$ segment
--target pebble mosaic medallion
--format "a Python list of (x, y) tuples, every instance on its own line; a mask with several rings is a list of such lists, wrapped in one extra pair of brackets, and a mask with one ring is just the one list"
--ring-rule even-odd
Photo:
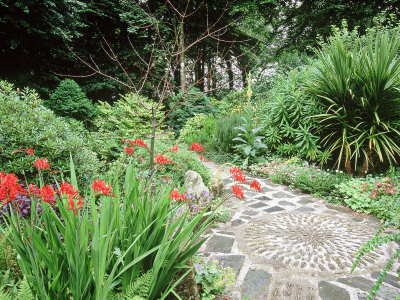
[[(325, 215), (319, 215), (307, 213), (288, 213), (284, 212), (269, 216), (264, 216), (251, 221), (245, 228), (244, 241), (246, 245), (252, 253), (263, 256), (277, 263), (281, 263), (286, 268), (295, 268), (305, 271), (331, 273), (349, 273), (355, 258), (355, 253), (366, 241), (374, 235), (374, 231), (365, 226), (352, 224), (338, 217)], [(358, 270), (367, 269), (375, 266), (380, 262), (384, 262), (388, 257), (388, 246), (384, 246), (365, 256), (357, 268)]]

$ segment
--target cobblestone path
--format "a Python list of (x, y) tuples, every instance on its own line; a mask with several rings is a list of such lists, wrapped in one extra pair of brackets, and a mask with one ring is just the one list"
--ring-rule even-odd
[[(272, 183), (266, 179), (256, 178), (261, 184), (262, 192), (251, 191), (248, 185), (242, 185), (245, 190), (245, 200), (237, 200), (231, 193), (231, 187), (234, 183), (228, 173), (228, 168), (220, 167), (210, 162), (205, 162), (215, 174), (219, 170), (222, 175), (227, 197), (223, 207), (229, 208), (232, 216), (230, 221), (210, 230), (210, 237), (200, 250), (205, 254), (214, 256), (226, 266), (232, 267), (236, 271), (237, 281), (233, 292), (235, 299), (272, 299), (277, 300), (290, 299), (357, 300), (366, 299), (371, 287), (390, 256), (399, 246), (394, 243), (382, 246), (364, 258), (353, 274), (349, 274), (355, 258), (354, 254), (364, 242), (373, 236), (380, 224), (378, 219), (354, 212), (347, 208), (326, 203), (320, 199), (291, 190), (284, 186)], [(400, 262), (397, 261), (382, 285), (376, 299), (395, 299), (400, 290), (400, 286), (397, 279), (397, 272), (400, 266)], [(254, 179), (246, 175), (248, 183)]]

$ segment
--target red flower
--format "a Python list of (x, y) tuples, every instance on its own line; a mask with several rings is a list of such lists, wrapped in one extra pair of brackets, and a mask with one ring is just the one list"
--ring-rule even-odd
[(149, 150), (149, 148), (147, 144), (142, 140), (138, 138), (135, 138), (133, 141), (129, 140), (122, 139), (123, 143), (129, 143), (131, 146), (132, 147), (136, 145), (142, 147), (143, 147)]
[(240, 182), (243, 183), (247, 183), (247, 181), (245, 177), (242, 173), (235, 173), (234, 176), (234, 181)]
[(173, 146), (172, 149), (171, 149), (167, 151), (174, 152), (178, 152), (178, 146)]
[(230, 173), (231, 175), (238, 174), (242, 174), (242, 171), (237, 167), (234, 167), (230, 168)]
[(34, 155), (34, 150), (31, 148), (27, 149), (26, 148), (26, 153), (29, 155)]
[(0, 174), (0, 201), (4, 201), (3, 205), (5, 205), (10, 202), (16, 199), (17, 195), (20, 194), (26, 194), (26, 190), (18, 183), (18, 178), (13, 174), (6, 174), (2, 171)]
[(195, 142), (191, 144), (191, 149), (190, 149), (191, 151), (204, 152), (204, 150), (203, 145), (202, 147), (199, 143)]
[(241, 186), (237, 185), (233, 185), (232, 188), (232, 192), (233, 192), (235, 197), (240, 199), (244, 199), (244, 195), (243, 188)]
[(173, 198), (172, 199), (177, 201), (178, 202), (184, 202), (186, 200), (185, 193), (180, 194), (177, 190), (172, 190), (170, 195), (169, 198)]
[(50, 164), (49, 164), (47, 159), (45, 158), (43, 159), (38, 159), (34, 162), (34, 166), (39, 170), (48, 169), (50, 169)]
[(42, 198), (44, 202), (48, 203), (53, 202), (54, 204), (55, 200), (55, 197), (53, 188), (49, 185), (44, 185), (40, 190), (40, 195)]
[(95, 192), (95, 194), (100, 193), (106, 196), (112, 194), (111, 187), (111, 185), (106, 185), (105, 182), (100, 179), (97, 180), (96, 179), (91, 187)]
[(134, 154), (134, 149), (133, 148), (125, 147), (124, 151), (129, 155), (130, 155), (130, 156)]
[(174, 162), (170, 160), (165, 156), (164, 156), (161, 154), (156, 154), (155, 163), (158, 164), (164, 165), (169, 163), (173, 163)]
[(199, 157), (200, 161), (203, 161), (204, 159), (203, 155), (201, 154), (199, 154)]
[(29, 193), (36, 195), (40, 195), (40, 190), (36, 185), (30, 184), (29, 185)]
[(261, 187), (260, 183), (256, 180), (253, 180), (251, 184), (250, 185), (251, 188), (253, 188), (258, 191), (261, 192)]
[[(74, 190), (74, 187), (69, 183), (65, 182), (60, 186), (60, 190), (57, 191), (61, 195), (65, 194), (64, 195), (68, 196), (68, 200), (69, 200), (67, 204), (68, 206), (68, 210), (72, 210), (77, 216), (78, 210), (83, 209), (83, 205), (82, 198), (79, 194), (79, 190)], [(76, 198), (78, 199), (76, 207), (75, 208), (75, 204), (74, 199)]]

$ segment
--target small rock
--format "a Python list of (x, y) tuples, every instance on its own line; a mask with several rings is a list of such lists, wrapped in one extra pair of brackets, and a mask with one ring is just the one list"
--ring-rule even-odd
[(303, 212), (310, 212), (314, 211), (314, 209), (310, 207), (299, 207), (301, 208), (297, 208), (296, 211)]
[(239, 219), (235, 219), (237, 220), (233, 220), (231, 223), (232, 226), (239, 226), (244, 223), (243, 220)]
[(205, 186), (201, 177), (197, 172), (190, 170), (188, 170), (185, 175), (184, 185), (186, 189), (186, 194), (188, 198), (190, 196), (195, 198), (193, 199), (197, 206), (201, 208), (207, 207), (212, 199), (210, 193), (209, 189)]

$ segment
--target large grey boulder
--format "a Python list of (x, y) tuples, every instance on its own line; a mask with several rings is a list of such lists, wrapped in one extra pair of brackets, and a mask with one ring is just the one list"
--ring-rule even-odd
[(185, 175), (184, 186), (186, 190), (186, 196), (192, 200), (198, 208), (203, 208), (207, 206), (212, 199), (209, 189), (204, 184), (201, 176), (197, 172), (190, 170), (188, 170)]

